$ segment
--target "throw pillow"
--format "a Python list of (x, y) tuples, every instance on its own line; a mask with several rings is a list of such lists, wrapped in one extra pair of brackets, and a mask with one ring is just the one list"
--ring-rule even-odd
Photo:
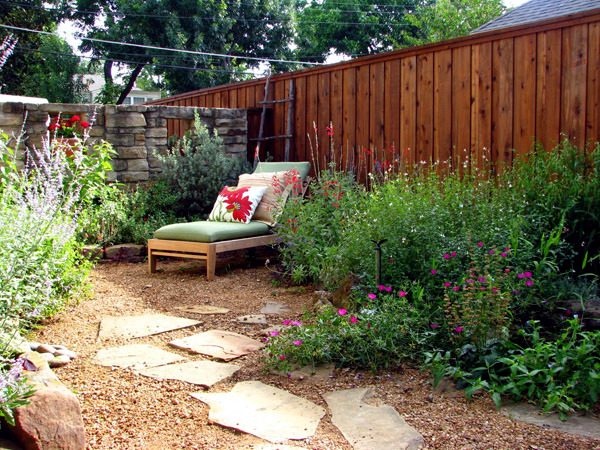
[(291, 186), (285, 184), (285, 177), (287, 172), (282, 171), (280, 172), (267, 172), (247, 174), (241, 174), (239, 177), (238, 187), (245, 186), (263, 186), (267, 188), (254, 214), (252, 220), (260, 221), (270, 226), (274, 226), (277, 218), (290, 193)]
[(209, 221), (249, 223), (259, 203), (267, 188), (263, 186), (255, 187), (230, 187), (226, 186), (220, 193), (210, 214), (208, 219)]

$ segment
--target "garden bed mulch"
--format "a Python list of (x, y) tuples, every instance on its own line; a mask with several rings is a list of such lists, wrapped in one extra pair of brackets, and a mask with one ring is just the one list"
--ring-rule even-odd
[[(263, 326), (231, 322), (237, 316), (257, 313), (270, 301), (286, 304), (291, 311), (280, 319), (299, 319), (313, 301), (311, 288), (287, 288), (274, 286), (269, 270), (262, 266), (246, 267), (244, 261), (235, 258), (218, 264), (216, 281), (206, 282), (203, 264), (184, 262), (159, 263), (160, 272), (149, 276), (144, 263), (106, 263), (98, 265), (91, 274), (92, 291), (88, 297), (54, 318), (35, 334), (32, 339), (52, 344), (62, 344), (78, 353), (79, 358), (64, 368), (55, 369), (59, 378), (76, 393), (82, 407), (88, 449), (121, 448), (166, 449), (172, 448), (223, 449), (260, 448), (265, 442), (255, 437), (209, 423), (207, 406), (189, 395), (203, 389), (180, 381), (162, 381), (137, 375), (132, 371), (93, 365), (92, 360), (99, 349), (131, 343), (120, 339), (98, 340), (99, 323), (102, 317), (154, 313), (178, 315), (177, 307), (204, 303), (231, 309), (226, 315), (187, 315), (203, 322), (196, 332), (217, 328), (234, 331), (261, 340)], [(429, 377), (415, 368), (403, 367), (375, 375), (365, 371), (337, 369), (333, 377), (325, 380), (298, 380), (263, 372), (259, 352), (235, 360), (243, 368), (230, 378), (213, 386), (209, 392), (229, 391), (237, 381), (256, 380), (283, 389), (326, 407), (322, 394), (334, 390), (355, 387), (373, 387), (377, 402), (392, 405), (406, 421), (424, 436), (426, 449), (600, 449), (600, 441), (572, 435), (514, 421), (497, 411), (488, 395), (479, 395), (469, 404), (460, 392), (446, 395), (433, 393)], [(286, 443), (300, 448), (321, 449), (352, 449), (332, 423), (328, 413), (322, 420), (314, 437), (308, 440)], [(149, 343), (177, 353), (166, 342), (191, 334), (189, 328), (138, 339), (135, 343)]]

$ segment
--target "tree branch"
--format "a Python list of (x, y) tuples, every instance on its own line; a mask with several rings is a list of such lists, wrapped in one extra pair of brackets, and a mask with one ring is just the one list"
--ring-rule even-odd
[(125, 87), (121, 93), (116, 103), (117, 104), (122, 104), (131, 91), (134, 85), (137, 78), (141, 72), (145, 65), (146, 64), (138, 64), (133, 71), (129, 77), (128, 81)]

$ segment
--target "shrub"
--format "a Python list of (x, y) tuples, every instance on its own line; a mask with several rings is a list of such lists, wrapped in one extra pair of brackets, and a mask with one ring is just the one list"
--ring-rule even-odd
[(211, 135), (196, 113), (193, 133), (185, 136), (178, 142), (170, 153), (166, 155), (157, 155), (162, 165), (162, 176), (176, 195), (175, 216), (189, 219), (198, 217), (205, 219), (212, 209), (216, 198), (225, 185), (237, 185), (237, 178), (243, 171), (249, 171), (249, 165), (245, 160), (235, 157), (229, 157), (225, 154), (222, 140), (217, 134)]

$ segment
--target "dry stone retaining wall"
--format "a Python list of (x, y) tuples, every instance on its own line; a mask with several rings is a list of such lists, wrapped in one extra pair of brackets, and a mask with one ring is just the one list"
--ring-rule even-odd
[(155, 154), (165, 152), (167, 148), (167, 119), (177, 119), (194, 120), (194, 111), (198, 111), (200, 118), (211, 131), (216, 130), (219, 136), (223, 138), (226, 153), (234, 156), (245, 157), (247, 144), (247, 121), (246, 110), (242, 109), (208, 108), (131, 105), (54, 104), (2, 103), (0, 107), (0, 129), (12, 139), (10, 145), (15, 146), (14, 136), (18, 136), (22, 128), (25, 133), (24, 143), (17, 150), (17, 159), (22, 163), (25, 153), (25, 146), (40, 148), (47, 131), (48, 118), (60, 114), (70, 116), (74, 114), (93, 124), (90, 134), (91, 143), (105, 140), (112, 144), (117, 154), (112, 160), (114, 172), (110, 173), (110, 181), (133, 183), (150, 179), (161, 171), (160, 164)]

